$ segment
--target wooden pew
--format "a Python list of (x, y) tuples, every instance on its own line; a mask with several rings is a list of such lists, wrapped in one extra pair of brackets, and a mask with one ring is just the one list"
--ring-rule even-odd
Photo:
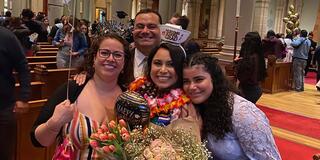
[(219, 54), (220, 51), (219, 48), (201, 48), (200, 51), (204, 53), (215, 54)]
[[(69, 70), (68, 68), (60, 69), (48, 69), (43, 66), (36, 66), (38, 67), (34, 68), (35, 74), (35, 79), (38, 81), (44, 82), (45, 84), (42, 88), (42, 98), (44, 99), (50, 97), (57, 88), (61, 85), (67, 81), (68, 72)], [(71, 69), (71, 75), (76, 74), (76, 69)]]
[(56, 56), (58, 51), (39, 51), (34, 54), (37, 56)]
[[(33, 70), (30, 70), (31, 80), (32, 81), (36, 81), (35, 78), (35, 76), (33, 75), (35, 75)], [(16, 82), (20, 81), (18, 79), (18, 73), (14, 71), (13, 74), (15, 79), (15, 83)]]
[(58, 48), (54, 47), (55, 48), (43, 48), (41, 47), (39, 51), (58, 51)]
[(55, 145), (50, 146), (52, 147), (42, 148), (38, 148), (33, 146), (31, 141), (30, 136), (31, 129), (40, 112), (41, 112), (42, 106), (46, 103), (47, 99), (40, 99), (42, 100), (29, 101), (29, 106), (30, 108), (28, 112), (24, 113), (17, 114), (17, 145), (16, 160), (49, 160), (51, 159), (54, 152), (55, 146)]
[(51, 43), (47, 42), (37, 42), (37, 45), (51, 45)]
[[(45, 83), (40, 81), (33, 81), (35, 82), (31, 82), (31, 100), (43, 99), (42, 98), (42, 89)], [(15, 85), (15, 92), (16, 94), (19, 93), (20, 89), (20, 85), (21, 84), (17, 83)]]
[(28, 62), (28, 63), (37, 62), (56, 62), (56, 56), (29, 56), (31, 57), (26, 57)]
[(56, 69), (57, 67), (56, 61), (52, 62), (32, 62), (28, 63), (28, 64), (30, 68), (30, 70), (32, 70), (38, 65), (43, 65), (48, 69)]
[(53, 45), (48, 43), (49, 44), (37, 44), (38, 47), (43, 48), (57, 48), (57, 47)]
[(292, 81), (292, 63), (281, 62), (277, 62), (274, 58), (268, 58), (267, 76), (265, 80), (261, 85), (264, 92), (269, 93), (275, 93), (285, 91), (287, 91), (291, 89)]

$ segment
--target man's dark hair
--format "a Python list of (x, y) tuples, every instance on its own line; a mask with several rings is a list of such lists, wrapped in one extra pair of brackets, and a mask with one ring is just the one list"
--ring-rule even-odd
[(306, 30), (301, 30), (300, 35), (302, 37), (307, 37), (308, 33)]
[(141, 9), (137, 14), (136, 13), (135, 20), (137, 16), (141, 14), (153, 13), (157, 15), (159, 19), (159, 23), (162, 24), (162, 18), (160, 14), (156, 11), (148, 8), (144, 9)]
[(54, 23), (55, 24), (57, 24), (61, 22), (59, 18), (55, 18)]
[(32, 10), (30, 9), (23, 9), (21, 14), (23, 18), (28, 18), (29, 20), (33, 18), (34, 16), (34, 14)]
[(183, 28), (182, 29), (186, 30), (188, 27), (189, 21), (188, 17), (184, 15), (185, 16), (180, 16), (177, 20), (177, 25), (179, 25)]
[(275, 37), (276, 35), (274, 31), (273, 30), (269, 30), (267, 33), (267, 38)]
[(6, 11), (5, 13), (5, 17), (11, 17), (11, 12), (10, 11)]

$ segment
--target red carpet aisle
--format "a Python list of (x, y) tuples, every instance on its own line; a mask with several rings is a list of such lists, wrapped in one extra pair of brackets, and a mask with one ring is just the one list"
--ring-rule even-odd
[(318, 73), (314, 72), (310, 72), (312, 71), (308, 72), (306, 77), (305, 78), (305, 83), (313, 85), (317, 84), (316, 83), (316, 74)]
[[(293, 114), (269, 108), (261, 105), (257, 105), (266, 115), (269, 119), (271, 125), (275, 130), (275, 127), (282, 129), (280, 130), (285, 130), (292, 132), (299, 134), (303, 136), (306, 136), (320, 140), (320, 120), (306, 117)], [(320, 153), (320, 149), (315, 148), (304, 145), (287, 139), (291, 139), (288, 137), (280, 137), (275, 134), (275, 139), (281, 155), (283, 160), (312, 160), (312, 156), (317, 153)]]

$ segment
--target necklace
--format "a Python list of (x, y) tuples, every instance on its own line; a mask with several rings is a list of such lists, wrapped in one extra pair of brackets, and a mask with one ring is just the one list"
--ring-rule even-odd
[(139, 93), (146, 99), (148, 104), (150, 108), (150, 118), (155, 118), (153, 117), (159, 116), (163, 114), (170, 114), (174, 109), (178, 109), (180, 108), (190, 101), (189, 97), (186, 95), (182, 89), (172, 89), (167, 93), (162, 96), (157, 95), (157, 89), (154, 84), (148, 81), (149, 80), (145, 77), (142, 77), (138, 78), (128, 86), (130, 91), (134, 91)]

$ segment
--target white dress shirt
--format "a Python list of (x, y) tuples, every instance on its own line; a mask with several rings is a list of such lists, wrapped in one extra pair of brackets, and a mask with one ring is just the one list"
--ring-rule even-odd
[(143, 54), (136, 48), (135, 47), (134, 62), (134, 78), (138, 78), (139, 77), (144, 76), (144, 66), (146, 65), (147, 61), (146, 59), (148, 58)]

